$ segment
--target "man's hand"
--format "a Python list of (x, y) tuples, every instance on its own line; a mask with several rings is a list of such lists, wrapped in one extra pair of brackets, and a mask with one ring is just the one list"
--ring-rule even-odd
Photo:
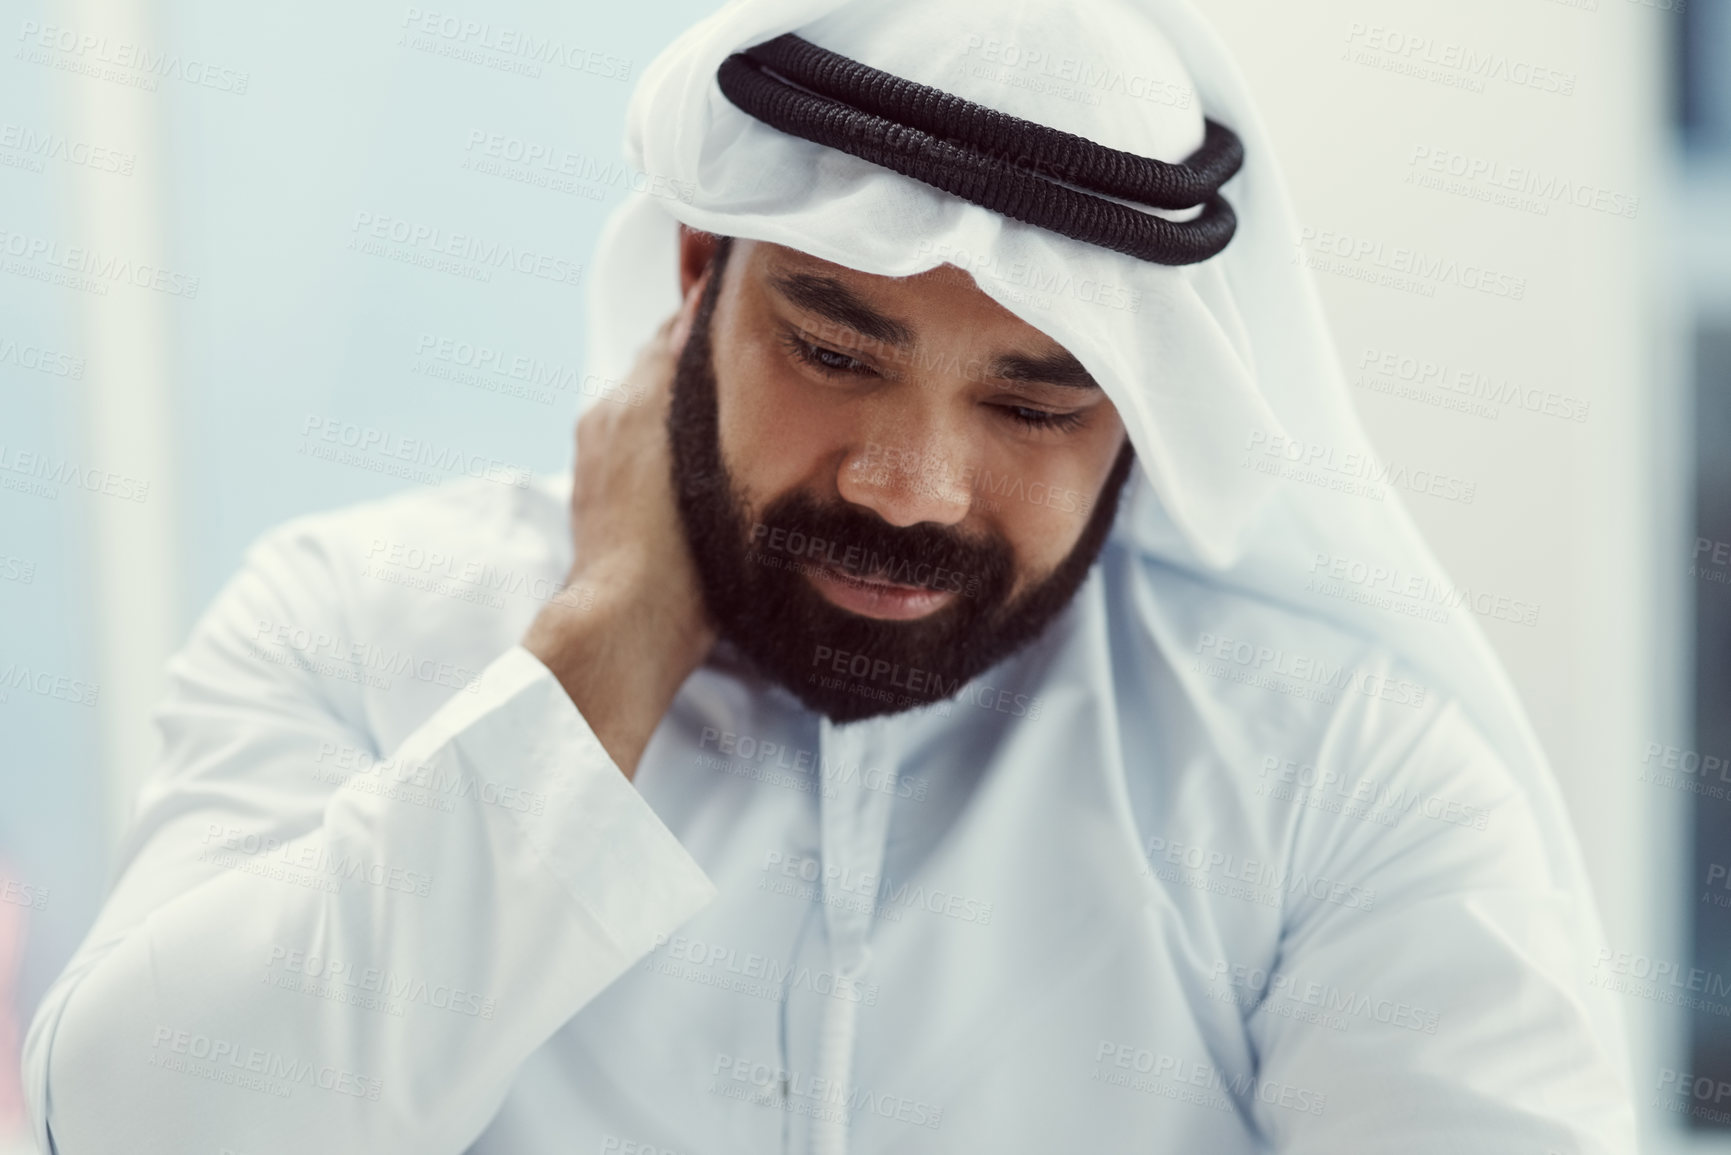
[[(575, 558), (565, 592), (554, 598), (533, 622), (522, 643), (557, 676), (609, 755), (630, 779), (643, 750), (683, 682), (706, 656), (717, 637), (703, 607), (699, 583), (675, 506), (666, 423), (676, 360), (684, 345), (706, 277), (689, 291), (681, 311), (664, 323), (640, 354), (628, 380), (647, 394), (639, 404), (596, 403), (579, 422), (571, 516)], [(578, 608), (579, 591), (592, 608)]]

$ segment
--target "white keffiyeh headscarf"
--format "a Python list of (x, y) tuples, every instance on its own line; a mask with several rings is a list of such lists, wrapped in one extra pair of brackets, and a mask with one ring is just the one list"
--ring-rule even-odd
[[(1308, 578), (1337, 566), (1396, 575), (1404, 590), (1455, 590), (1391, 487), (1382, 501), (1367, 501), (1247, 469), (1248, 445), (1286, 444), (1375, 460), (1349, 396), (1308, 270), (1295, 260), (1297, 228), (1263, 123), (1226, 48), (1188, 0), (1011, 0), (986, 10), (961, 0), (736, 0), (680, 36), (646, 71), (629, 109), (627, 156), (675, 197), (638, 194), (615, 214), (598, 246), (589, 320), (590, 370), (618, 380), (657, 324), (678, 307), (675, 221), (715, 233), (774, 242), (865, 273), (906, 277), (948, 262), (969, 270), (982, 291), (1077, 356), (1116, 404), (1138, 454), (1114, 536), (1152, 559), (1262, 599), (1272, 614), (1309, 613), (1375, 639), (1422, 671), (1435, 690), (1458, 699), (1518, 779), (1543, 830), (1555, 885), (1586, 894), (1586, 870), (1542, 750), (1472, 613), (1458, 605), (1443, 623), (1307, 590)], [(1221, 256), (1186, 267), (1160, 266), (1022, 224), (870, 163), (778, 131), (742, 112), (720, 92), (715, 72), (727, 55), (788, 32), (874, 68), (1121, 150), (1177, 163), (1202, 144), (1205, 114), (1237, 132), (1247, 152), (1243, 170), (1222, 189), (1240, 219), (1237, 234)], [(1598, 937), (1596, 914), (1581, 911), (1583, 933)]]

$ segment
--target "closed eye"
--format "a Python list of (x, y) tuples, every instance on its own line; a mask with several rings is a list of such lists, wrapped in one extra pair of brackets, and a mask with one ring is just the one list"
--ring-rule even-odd
[[(792, 356), (826, 376), (835, 377), (875, 377), (879, 374), (872, 366), (848, 354), (807, 340), (792, 328), (782, 331), (781, 340)], [(1086, 423), (1086, 417), (1083, 411), (1055, 412), (1026, 406), (991, 405), (1007, 418), (1030, 430), (1038, 432), (1070, 432)]]
[(870, 366), (847, 354), (805, 340), (792, 331), (785, 331), (783, 335), (783, 343), (796, 358), (824, 374), (834, 376), (871, 376), (876, 374)]
[(1082, 412), (1072, 412), (1060, 413), (1020, 406), (993, 406), (1003, 411), (1010, 418), (1029, 428), (1037, 430), (1072, 431), (1082, 425), (1086, 420)]

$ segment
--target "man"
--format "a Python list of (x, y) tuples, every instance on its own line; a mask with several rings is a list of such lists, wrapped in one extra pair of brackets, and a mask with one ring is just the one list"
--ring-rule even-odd
[[(1281, 482), (1245, 459), (1243, 446), (1298, 443), (1366, 453), (1302, 270), (1285, 253), (1291, 220), (1251, 105), (1209, 31), (1184, 2), (1021, 5), (989, 15), (998, 41), (1073, 61), (1087, 100), (1053, 101), (987, 51), (977, 9), (955, 2), (735, 3), (684, 35), (648, 72), (631, 111), (634, 160), (696, 192), (689, 204), (632, 203), (603, 237), (592, 326), (598, 376), (642, 389), (645, 405), (599, 404), (580, 420), (574, 483), (395, 500), (293, 523), (263, 540), (172, 664), (163, 768), (144, 793), (115, 894), (31, 1028), (28, 1080), (40, 1136), (63, 1155), (110, 1151), (363, 1152), (1028, 1151), (1628, 1151), (1632, 1132), (1615, 1015), (1584, 979), (1598, 935), (1573, 836), (1508, 685), (1465, 616), (1394, 614), (1324, 588), (1364, 565), (1399, 570), (1406, 589), (1449, 588), (1398, 506)], [(477, 578), (515, 593), (502, 607), (456, 595)], [(435, 556), (447, 581), (405, 584)]]

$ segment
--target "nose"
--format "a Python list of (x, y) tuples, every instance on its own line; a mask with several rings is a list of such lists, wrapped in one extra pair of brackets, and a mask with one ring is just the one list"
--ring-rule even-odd
[(924, 522), (950, 527), (965, 519), (971, 506), (970, 476), (965, 440), (929, 431), (916, 441), (899, 432), (887, 430), (880, 435), (857, 442), (842, 461), (837, 482), (839, 494), (846, 501), (870, 509), (883, 520), (900, 528)]

